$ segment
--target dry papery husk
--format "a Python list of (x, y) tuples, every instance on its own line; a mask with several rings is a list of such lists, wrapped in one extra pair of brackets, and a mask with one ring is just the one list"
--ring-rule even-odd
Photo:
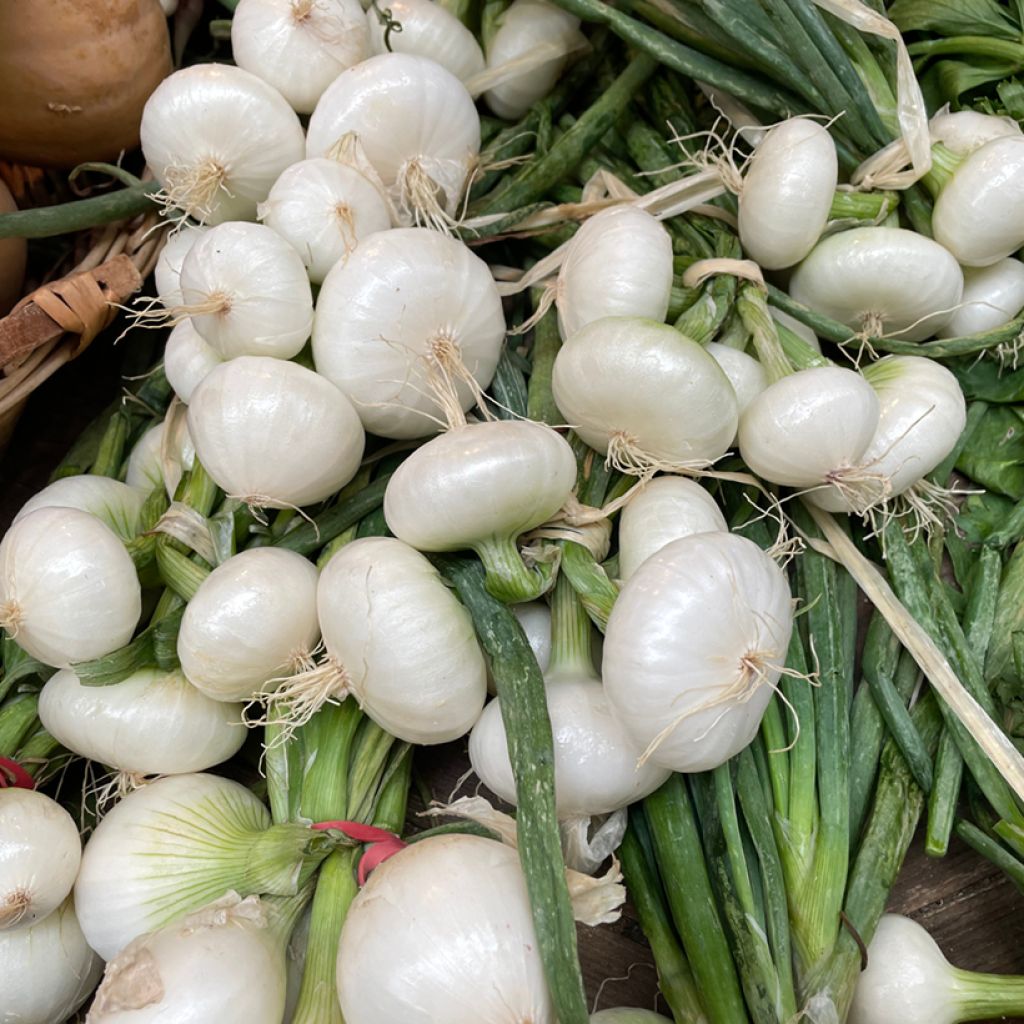
[(0, 5), (0, 39), (4, 53), (0, 62), (0, 155), (34, 165), (69, 167), (85, 161), (112, 160), (138, 144), (142, 109), (151, 92), (172, 69), (167, 23), (157, 0), (5, 0)]
[(79, 355), (116, 316), (117, 306), (141, 286), (142, 281), (152, 271), (167, 233), (156, 229), (160, 223), (157, 212), (111, 225), (80, 236), (77, 263), (65, 274), (54, 278), (23, 299), (11, 314), (0, 321), (0, 455), (4, 451), (19, 416), (32, 392), (64, 365)]

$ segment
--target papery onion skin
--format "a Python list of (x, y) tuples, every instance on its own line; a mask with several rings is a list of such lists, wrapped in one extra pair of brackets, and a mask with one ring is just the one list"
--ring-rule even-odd
[(517, 851), (488, 839), (465, 834), (431, 837), (406, 848), (377, 868), (351, 905), (342, 933), (337, 962), (337, 990), (346, 1024), (505, 1024), (510, 1021), (553, 1024), (555, 1019), (546, 984)]
[(1002, 326), (1017, 316), (1024, 307), (1024, 263), (1017, 259), (1007, 258), (985, 267), (973, 268), (969, 267), (964, 270), (964, 289), (961, 308), (957, 309), (946, 326), (939, 332), (939, 336), (945, 338), (959, 337), (976, 334)]
[(784, 665), (792, 624), (791, 597), (786, 577), (772, 559), (751, 541), (732, 533), (708, 532), (674, 541), (646, 560), (624, 586), (612, 610), (605, 637), (603, 669), (604, 686), (614, 713), (631, 737), (656, 765), (684, 772), (709, 770), (724, 763), (752, 741)]
[(933, 335), (946, 324), (961, 299), (964, 277), (955, 257), (937, 242), (905, 228), (867, 227), (840, 232), (821, 240), (794, 272), (790, 282), (790, 294), (795, 300), (856, 330), (877, 331), (878, 325), (869, 318), (879, 318), (880, 330), (906, 341), (921, 341)]
[(355, 474), (363, 453), (365, 436), (357, 414), (348, 399), (325, 378), (294, 363), (268, 357), (239, 357), (214, 368), (195, 390), (188, 412), (188, 424), (201, 464), (225, 493), (267, 507), (297, 507), (318, 502), (337, 492)]
[(68, 812), (51, 798), (34, 790), (13, 787), (0, 789), (0, 943), (6, 932), (29, 928), (56, 910), (71, 892), (81, 861), (81, 843), (77, 827)]
[(215, 568), (202, 583), (186, 607), (178, 637), (177, 652), (184, 674), (197, 689), (218, 701), (250, 701), (274, 676), (283, 677), (296, 669), (298, 662), (310, 656), (319, 638), (316, 604), (317, 571), (314, 565), (294, 552), (270, 547), (246, 549)]
[(8, 620), (5, 626), (22, 648), (42, 663), (58, 668), (104, 656), (128, 643), (141, 614), (141, 590), (133, 561), (116, 534), (96, 517), (73, 508), (39, 508), (12, 526), (0, 543), (0, 611)]
[(192, 686), (181, 672), (143, 669), (116, 684), (104, 686), (84, 686), (72, 670), (66, 669), (52, 676), (40, 693), (39, 714), (43, 727), (71, 752), (126, 773), (141, 775), (166, 775), (202, 771), (225, 761), (237, 753), (245, 739), (241, 705), (215, 702)]
[(838, 179), (838, 160), (834, 143), (826, 127), (806, 118), (791, 118), (772, 128), (755, 150), (744, 178), (739, 203), (739, 235), (744, 251), (764, 269), (780, 269), (793, 266), (809, 253), (825, 229)]
[(506, 329), (501, 300), (487, 265), (461, 242), (421, 227), (379, 232), (364, 239), (348, 259), (334, 267), (325, 280), (319, 296), (313, 330), (313, 356), (318, 371), (351, 398), (368, 432), (395, 439), (422, 438), (438, 431), (442, 414), (428, 378), (431, 374), (449, 377), (463, 412), (474, 406), (478, 396), (450, 363), (456, 359), (482, 390), (490, 384), (497, 366)]
[(60, 907), (28, 929), (0, 931), (0, 1020), (20, 1024), (52, 1024), (70, 1019), (92, 992), (102, 973), (104, 963), (87, 944), (75, 915), (73, 898), (69, 896)]
[(394, 538), (362, 538), (343, 547), (322, 571), (317, 594), (318, 612), (325, 648), (331, 659), (344, 670), (348, 687), (370, 718), (405, 742), (432, 744), (447, 742), (466, 734), (480, 715), (486, 695), (486, 667), (468, 612), (448, 589), (428, 559), (406, 544)]
[(753, 471), (764, 479), (785, 486), (808, 488), (823, 484), (830, 473), (858, 465), (878, 426), (879, 406), (877, 395), (860, 374), (846, 368), (827, 366), (804, 370), (784, 377), (770, 386), (750, 403), (739, 423), (739, 449), (744, 460)]

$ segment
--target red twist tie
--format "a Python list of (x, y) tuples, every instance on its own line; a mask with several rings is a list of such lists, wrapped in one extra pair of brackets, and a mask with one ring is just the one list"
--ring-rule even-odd
[(8, 758), (0, 757), (0, 789), (13, 787), (34, 790), (35, 782), (31, 775), (17, 762)]
[(396, 834), (374, 826), (352, 821), (338, 820), (312, 824), (312, 828), (319, 831), (334, 830), (339, 831), (351, 838), (369, 845), (358, 863), (357, 878), (359, 886), (364, 885), (368, 874), (383, 862), (402, 850), (407, 845)]

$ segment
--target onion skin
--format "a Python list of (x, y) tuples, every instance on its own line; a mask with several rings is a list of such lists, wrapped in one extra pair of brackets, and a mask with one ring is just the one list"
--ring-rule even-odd
[[(0, 239), (0, 316), (4, 316), (21, 296), (25, 272), (27, 253), (27, 241), (23, 238)], [(4, 182), (0, 179), (0, 214), (14, 212), (18, 209), (12, 195)]]
[(138, 145), (142, 108), (151, 93), (172, 68), (169, 37), (165, 17), (157, 0), (34, 0), (30, 3), (0, 4), (0, 37), (4, 42), (4, 59), (0, 63), (0, 154), (11, 160), (42, 166), (69, 167), (85, 161), (109, 160)]

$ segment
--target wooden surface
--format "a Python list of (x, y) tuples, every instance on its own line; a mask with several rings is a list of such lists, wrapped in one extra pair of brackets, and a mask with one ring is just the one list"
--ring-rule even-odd
[[(952, 962), (967, 969), (1024, 974), (1024, 898), (1001, 874), (961, 844), (955, 842), (948, 858), (938, 861), (926, 858), (919, 843), (911, 851), (893, 897), (891, 908), (915, 918), (931, 932)], [(7, 455), (0, 462), (0, 535), (21, 504), (44, 484), (47, 476), (80, 431), (99, 413), (119, 390), (118, 359), (109, 347), (109, 331), (85, 354), (37, 391), (17, 428)], [(618, 924), (580, 931), (581, 958), (590, 1001), (598, 1008), (620, 1005), (655, 1007), (656, 981), (649, 950), (629, 908)], [(417, 766), (436, 798), (447, 798), (467, 765), (465, 741), (418, 752)]]

